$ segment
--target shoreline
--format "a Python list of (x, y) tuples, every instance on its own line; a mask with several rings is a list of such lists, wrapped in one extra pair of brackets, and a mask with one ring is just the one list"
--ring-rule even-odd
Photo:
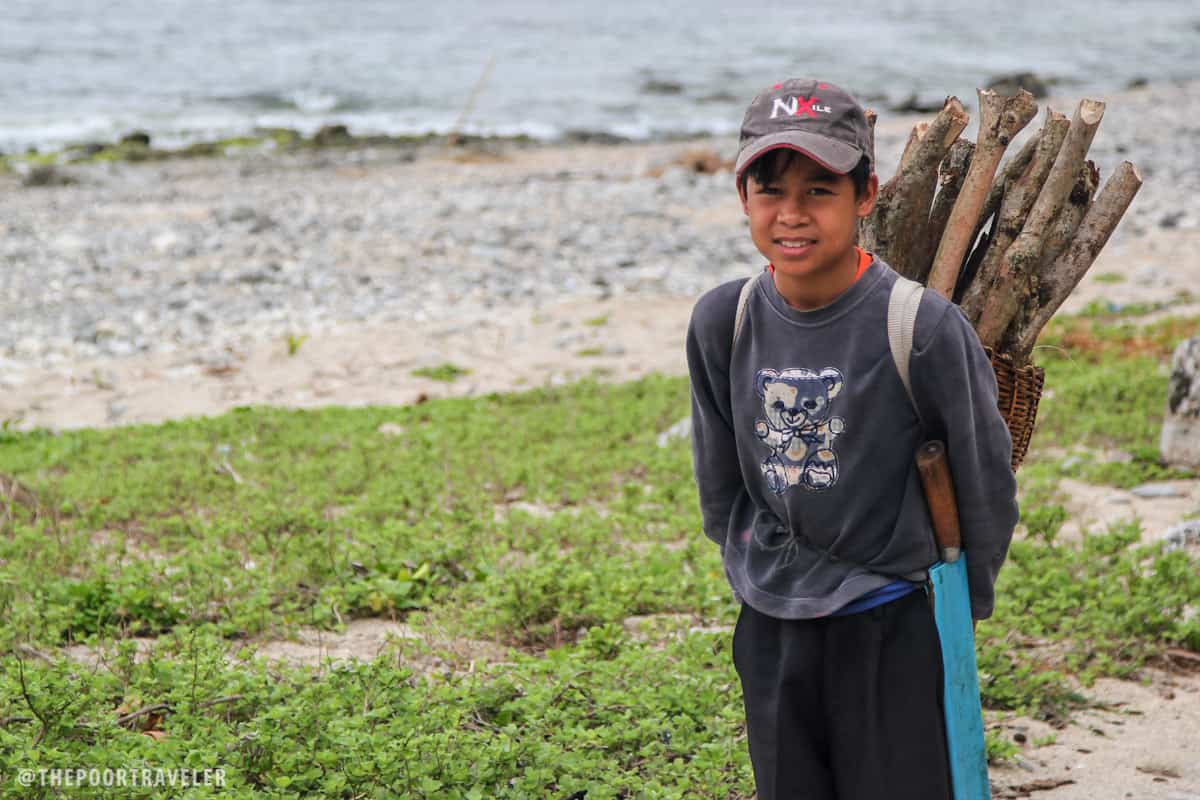
[[(355, 124), (355, 114), (332, 111), (322, 118), (303, 117), (290, 124), (264, 112), (266, 119), (213, 128), (208, 133), (155, 129), (153, 125), (139, 126), (135, 121), (107, 136), (53, 137), (41, 140), (9, 140), (0, 150), (0, 171), (7, 159), (17, 162), (30, 158), (57, 157), (63, 163), (89, 160), (102, 151), (110, 151), (99, 160), (111, 160), (124, 145), (145, 137), (145, 152), (133, 153), (131, 160), (223, 155), (224, 148), (243, 149), (265, 144), (306, 147), (339, 146), (407, 147), (457, 140), (475, 146), (557, 147), (578, 144), (656, 144), (726, 137), (728, 125), (714, 125), (706, 129), (686, 128), (635, 135), (619, 133), (612, 127), (565, 127), (550, 134), (529, 132), (503, 133), (470, 125), (469, 118), (459, 120), (458, 130), (434, 122), (421, 130), (409, 124), (393, 128)], [(1010, 90), (1023, 77), (1031, 88), (1048, 94), (1048, 98), (1085, 94), (1096, 97), (1118, 97), (1131, 92), (1185, 88), (1198, 79), (1166, 76), (1152, 80), (1138, 75), (1106, 87), (1083, 87), (1080, 82), (1049, 74), (1017, 71), (991, 74), (979, 86), (994, 85), (1000, 91)], [(941, 107), (937, 91), (889, 93), (884, 89), (869, 90), (858, 86), (863, 103), (886, 119), (930, 116)], [(643, 89), (642, 96), (672, 95), (683, 86), (649, 79)], [(737, 102), (739, 98), (726, 90), (699, 99)], [(975, 98), (973, 94), (960, 97), (970, 112)], [(169, 142), (166, 147), (150, 143)]]
[[(248, 155), (285, 155), (307, 150), (335, 149), (340, 150), (391, 149), (409, 152), (416, 158), (452, 148), (493, 153), (574, 147), (582, 145), (635, 146), (689, 143), (735, 139), (735, 134), (685, 129), (634, 137), (599, 128), (569, 128), (548, 137), (525, 133), (486, 133), (429, 129), (418, 132), (393, 133), (376, 130), (355, 129), (333, 114), (321, 123), (307, 128), (255, 125), (214, 138), (155, 135), (134, 127), (110, 139), (81, 138), (72, 141), (25, 145), (0, 151), (0, 174), (28, 167), (116, 162), (137, 162), (198, 158), (227, 158)], [(1121, 98), (1137, 93), (1165, 93), (1194, 90), (1200, 80), (1166, 79), (1152, 83), (1137, 77), (1123, 86), (1102, 91), (1084, 92), (1054, 80), (1037, 79), (1037, 84), (1051, 93), (1037, 100), (1039, 105), (1073, 103), (1078, 97)], [(863, 104), (877, 112), (886, 125), (897, 124), (909, 128), (914, 122), (931, 117), (939, 108), (927, 96), (919, 102), (915, 94), (903, 101), (892, 99), (880, 107), (881, 96)], [(959, 97), (969, 113), (976, 112), (974, 95)], [(163, 148), (153, 143), (163, 138), (174, 144)]]
[(550, 140), (523, 134), (512, 135), (426, 132), (417, 134), (355, 133), (343, 124), (332, 122), (307, 135), (295, 128), (257, 127), (240, 134), (214, 139), (197, 139), (176, 147), (158, 147), (149, 133), (139, 130), (131, 130), (112, 141), (93, 140), (74, 142), (48, 149), (31, 146), (23, 152), (0, 153), (0, 174), (8, 171), (24, 177), (35, 168), (112, 163), (135, 163), (206, 158), (236, 158), (244, 156), (285, 156), (324, 150), (353, 152), (367, 150), (397, 151), (402, 157), (414, 159), (441, 152), (504, 154), (512, 151), (592, 145), (672, 144), (710, 139), (714, 134), (681, 132), (642, 139), (635, 139), (603, 131), (571, 130)]

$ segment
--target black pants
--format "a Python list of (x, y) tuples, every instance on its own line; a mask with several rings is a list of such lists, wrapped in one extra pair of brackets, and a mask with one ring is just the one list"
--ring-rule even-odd
[(750, 754), (760, 800), (949, 800), (951, 795), (943, 713), (941, 649), (933, 616), (925, 592), (918, 591), (860, 614), (811, 620), (782, 620), (759, 613), (743, 602), (733, 636), (733, 659), (743, 687)]

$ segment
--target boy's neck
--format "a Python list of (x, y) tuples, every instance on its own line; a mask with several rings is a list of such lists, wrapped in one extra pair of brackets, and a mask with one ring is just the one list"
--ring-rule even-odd
[(860, 249), (854, 246), (839, 262), (835, 270), (825, 274), (805, 276), (793, 276), (784, 274), (772, 267), (771, 272), (777, 291), (791, 307), (801, 311), (812, 311), (828, 305), (834, 301), (855, 283), (859, 274)]

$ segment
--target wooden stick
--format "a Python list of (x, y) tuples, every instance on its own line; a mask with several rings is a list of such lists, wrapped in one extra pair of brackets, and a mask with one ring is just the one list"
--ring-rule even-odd
[(37, 496), (33, 491), (14, 478), (0, 473), (0, 498), (20, 505), (31, 511), (36, 511), (40, 506)]
[(1042, 130), (1038, 129), (1029, 138), (1017, 154), (1004, 163), (990, 190), (979, 215), (972, 241), (976, 240), (992, 216), (999, 211), (1004, 193), (1008, 187), (1024, 173), (1033, 157), (1042, 135)]
[(144, 716), (155, 714), (160, 714), (172, 711), (171, 705), (164, 703), (159, 703), (144, 707), (135, 711), (121, 716), (116, 720), (116, 724), (120, 726), (127, 726), (132, 722)]
[(866, 108), (864, 112), (869, 128), (870, 135), (869, 140), (869, 155), (874, 171), (878, 171), (875, 158), (875, 129), (878, 115), (874, 109)]
[(938, 248), (927, 285), (948, 297), (952, 294), (963, 259), (971, 243), (971, 237), (997, 168), (1009, 142), (1036, 115), (1037, 107), (1030, 92), (1022, 90), (1013, 97), (1001, 97), (991, 90), (979, 89), (978, 94), (981, 118), (975, 153), (961, 191), (955, 204)]
[(911, 163), (918, 144), (924, 139), (930, 126), (929, 122), (921, 122), (916, 124), (910, 132), (910, 134), (902, 153), (897, 171), (897, 174), (902, 173)]
[(454, 147), (458, 144), (461, 134), (461, 129), (472, 109), (479, 94), (486, 83), (495, 63), (495, 55), (493, 54), (488, 59), (480, 76), (469, 95), (465, 104), (447, 137), (447, 143)]
[(1038, 138), (1038, 143), (1027, 167), (1017, 180), (1008, 184), (1004, 191), (996, 222), (993, 227), (988, 248), (970, 285), (967, 289), (960, 304), (965, 316), (976, 325), (993, 290), (993, 286), (1006, 251), (1020, 233), (1027, 218), (1046, 181), (1069, 129), (1069, 122), (1065, 116), (1048, 108), (1045, 122)]
[(922, 256), (917, 260), (923, 269), (914, 279), (924, 281), (927, 277), (932, 257), (943, 234), (954, 204), (960, 192), (975, 150), (975, 144), (965, 139), (959, 139), (953, 145), (939, 167), (939, 187), (931, 208), (926, 233)]
[(1050, 172), (1017, 238), (1005, 252), (992, 289), (975, 328), (984, 346), (996, 347), (1002, 335), (1026, 297), (1026, 287), (1029, 277), (1034, 274), (1042, 248), (1045, 231), (1066, 200), (1103, 116), (1105, 104), (1100, 101), (1085, 99), (1080, 102), (1072, 119), (1069, 130)]
[(26, 643), (21, 643), (16, 645), (15, 649), (19, 652), (24, 654), (41, 660), (48, 664), (52, 665), (56, 662), (49, 655)]
[[(903, 164), (903, 178), (897, 198), (901, 211), (900, 215), (893, 215), (891, 236), (894, 250), (901, 254), (899, 271), (906, 276), (920, 280), (928, 274), (933, 251), (930, 247), (929, 223), (942, 165), (971, 119), (958, 99), (950, 96), (946, 99), (943, 109), (923, 132), (907, 163)], [(958, 182), (961, 188), (961, 176)]]
[(1048, 228), (1041, 253), (1039, 275), (1044, 268), (1048, 268), (1067, 247), (1090, 206), (1099, 184), (1099, 172), (1094, 162), (1088, 160), (1081, 166), (1075, 183), (1067, 202)]
[[(875, 155), (875, 129), (878, 116), (876, 111), (871, 108), (865, 108), (864, 112), (869, 128), (869, 154), (872, 166), (872, 172), (878, 172)], [(857, 224), (857, 244), (864, 249), (873, 252), (872, 247), (868, 245), (868, 239), (873, 237), (873, 230), (868, 218), (860, 219)]]
[(1038, 292), (1039, 302), (1036, 310), (1018, 333), (1018, 352), (1030, 353), (1040, 332), (1093, 263), (1142, 185), (1142, 179), (1132, 162), (1124, 161), (1107, 182), (1085, 215), (1070, 243), (1053, 264), (1041, 273)]
[[(157, 703), (120, 716), (116, 721), (116, 725), (125, 726), (143, 716), (170, 713), (174, 713), (174, 709), (169, 703)], [(221, 704), (238, 701), (244, 698), (242, 694), (236, 694), (209, 699), (195, 705), (194, 708), (198, 710)]]
[(902, 169), (881, 188), (867, 226), (864, 248), (873, 250), (902, 275), (911, 275), (922, 270), (913, 264), (923, 249), (925, 230), (936, 185), (939, 165), (970, 119), (958, 98), (948, 96), (942, 109), (926, 127), (917, 126), (910, 137), (910, 146), (902, 160)]
[(943, 442), (934, 440), (922, 444), (916, 457), (916, 463), (924, 491), (941, 559), (948, 564), (958, 560), (961, 550), (961, 533), (955, 493)]
[[(1091, 206), (1098, 184), (1098, 171), (1094, 163), (1090, 160), (1082, 164), (1074, 186), (1066, 202), (1047, 230), (1037, 270), (1032, 279), (1030, 294), (1039, 299), (1041, 294), (1041, 275), (1047, 272), (1058, 257), (1070, 243), (1087, 211)], [(1012, 354), (1017, 367), (1026, 364), (1032, 351), (1023, 349), (1020, 340), (1020, 331), (1026, 328), (1029, 318), (1037, 312), (1038, 302), (1021, 305), (1001, 340), (1000, 351)]]
[[(996, 177), (980, 212), (978, 221), (967, 246), (972, 251), (964, 260), (954, 291), (953, 300), (958, 303), (972, 283), (984, 257), (994, 229), (995, 217), (1000, 208), (1004, 192), (1027, 168), (1039, 143), (1042, 132), (1039, 128), (1030, 137), (1016, 155), (1006, 161)], [(993, 223), (987, 234), (983, 234), (989, 223)]]
[[(928, 123), (919, 123), (911, 129), (900, 159), (899, 165), (892, 177), (881, 187), (871, 214), (858, 222), (859, 246), (866, 250), (880, 255), (883, 259), (892, 265), (892, 255), (888, 250), (888, 242), (886, 234), (882, 231), (884, 219), (889, 215), (894, 204), (892, 196), (896, 190), (896, 186), (907, 162), (911, 161), (916, 145), (924, 135), (928, 128)], [(868, 115), (868, 124), (873, 122)], [(873, 124), (872, 126), (872, 149), (873, 145)]]
[(979, 235), (977, 244), (965, 261), (959, 276), (952, 299), (956, 303), (960, 303), (962, 296), (970, 285), (990, 244), (991, 231), (990, 230)]

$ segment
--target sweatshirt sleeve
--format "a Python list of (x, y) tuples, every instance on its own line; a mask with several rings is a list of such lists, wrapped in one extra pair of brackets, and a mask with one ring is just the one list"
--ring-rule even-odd
[(966, 554), (972, 617), (983, 620), (993, 614), (995, 581), (1005, 558), (1018, 518), (1015, 477), (1011, 469), (1011, 436), (998, 408), (996, 379), (990, 361), (973, 328), (957, 306), (939, 297), (920, 311), (932, 320), (927, 336), (916, 335), (910, 365), (914, 395), (930, 437), (944, 440), (956, 497), (964, 550)]
[(731, 510), (744, 485), (739, 465), (732, 419), (729, 377), (728, 373), (732, 343), (732, 316), (741, 280), (721, 285), (700, 298), (693, 310), (686, 339), (686, 352), (689, 371), (692, 418), (692, 448), (694, 473), (698, 489), (704, 534), (724, 550)]

